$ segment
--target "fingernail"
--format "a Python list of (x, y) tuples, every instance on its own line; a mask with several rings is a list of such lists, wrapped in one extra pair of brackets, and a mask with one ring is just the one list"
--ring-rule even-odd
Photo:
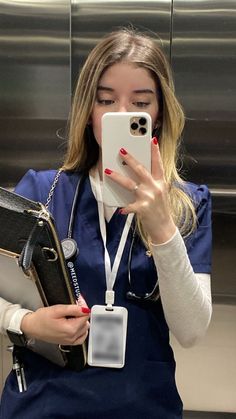
[(89, 314), (91, 312), (90, 308), (86, 307), (81, 307), (81, 309), (82, 313), (87, 314)]
[(126, 155), (127, 155), (127, 151), (123, 148), (121, 148), (120, 151), (121, 154)]
[(158, 143), (158, 138), (156, 137), (153, 138), (153, 142), (156, 146)]
[(112, 172), (113, 171), (107, 168), (103, 171), (108, 175), (110, 175)]
[(118, 213), (123, 215), (124, 213), (122, 208), (118, 210)]

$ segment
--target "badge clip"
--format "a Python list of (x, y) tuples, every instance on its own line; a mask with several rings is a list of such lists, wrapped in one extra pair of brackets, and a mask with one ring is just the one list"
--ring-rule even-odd
[(107, 304), (106, 310), (113, 311), (113, 307), (112, 306), (114, 303), (115, 298), (115, 294), (113, 290), (107, 290), (105, 294), (105, 300), (106, 306)]

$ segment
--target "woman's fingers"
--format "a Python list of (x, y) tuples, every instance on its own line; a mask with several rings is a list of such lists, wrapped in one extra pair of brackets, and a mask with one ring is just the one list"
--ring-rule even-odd
[(135, 191), (135, 187), (136, 183), (132, 179), (112, 170), (107, 168), (104, 172), (105, 172), (105, 174), (109, 176), (113, 181), (117, 183), (121, 186), (125, 188), (130, 191), (130, 192)]
[(126, 150), (122, 148), (120, 151), (120, 156), (123, 161), (123, 164), (130, 168), (134, 174), (133, 178), (137, 178), (137, 183), (130, 177), (114, 171), (107, 167), (104, 172), (115, 182), (126, 189), (131, 192), (135, 192), (138, 184), (143, 183), (147, 184), (150, 181), (151, 175), (144, 166), (140, 163), (130, 154)]
[(80, 322), (78, 322), (71, 327), (71, 330), (68, 331), (66, 336), (62, 339), (62, 344), (72, 345), (76, 345), (81, 344), (84, 342), (87, 337), (89, 328), (90, 325), (88, 320), (84, 321), (84, 319)]
[(154, 180), (159, 180), (164, 178), (164, 172), (163, 165), (162, 161), (159, 147), (158, 140), (155, 136), (152, 141), (151, 148), (151, 173)]
[[(158, 141), (157, 137), (154, 137), (151, 142), (151, 173), (152, 177), (156, 180), (162, 179), (164, 174), (162, 161), (159, 148)], [(123, 148), (120, 150), (120, 154), (126, 164), (131, 168), (138, 178), (140, 178), (140, 181), (144, 180), (149, 173), (148, 172), (143, 165), (138, 162), (135, 158), (124, 149)]]
[(86, 339), (88, 335), (88, 331), (90, 326), (89, 322), (87, 321), (84, 327), (85, 328), (80, 329), (78, 334), (72, 339), (70, 345), (74, 346), (75, 345), (79, 345), (83, 344)]
[(81, 306), (76, 304), (66, 305), (61, 304), (53, 306), (53, 310), (52, 314), (54, 318), (55, 319), (77, 317), (85, 316), (90, 314), (90, 309), (86, 306)]
[(60, 338), (60, 343), (66, 345), (64, 344), (71, 345), (82, 344), (86, 338), (88, 334), (89, 324), (88, 320), (90, 312), (90, 310), (88, 307), (75, 305), (59, 305), (55, 307), (55, 318), (61, 319), (61, 331), (62, 335)]
[[(120, 151), (120, 157), (123, 161), (123, 164), (127, 165), (131, 169), (135, 176), (139, 181), (139, 183), (144, 182), (148, 182), (149, 178), (150, 178), (150, 174), (146, 168), (137, 160), (123, 148), (121, 148)], [(133, 190), (135, 186), (135, 182), (130, 182), (129, 186), (129, 190)]]
[[(109, 170), (107, 173), (111, 178), (114, 181), (128, 190), (133, 191), (134, 197), (133, 202), (120, 210), (121, 214), (126, 214), (133, 213), (138, 214), (142, 222), (142, 224), (149, 237), (156, 243), (161, 243), (165, 241), (166, 236), (170, 237), (176, 227), (173, 221), (169, 207), (168, 186), (165, 180), (163, 166), (157, 139), (154, 138), (151, 145), (151, 174), (131, 155), (123, 149), (120, 150), (120, 154), (125, 164), (131, 169), (134, 174), (136, 181), (128, 177)], [(167, 231), (168, 234), (163, 234)]]
[(73, 304), (75, 305), (56, 305), (54, 306), (41, 308), (30, 314), (23, 317), (21, 324), (21, 329), (29, 338), (33, 338), (53, 343), (66, 344), (73, 344), (78, 338), (82, 340), (87, 333), (89, 325), (88, 321), (90, 310), (88, 307), (83, 307)]
[(131, 169), (137, 179), (137, 183), (132, 179), (119, 173), (113, 171), (109, 168), (105, 169), (105, 174), (110, 176), (112, 180), (116, 182), (123, 187), (132, 192), (138, 191), (138, 187), (141, 183), (146, 186), (151, 186), (153, 180), (159, 180), (163, 179), (164, 171), (157, 139), (158, 138), (154, 137), (151, 144), (151, 173), (138, 161), (130, 154), (123, 148), (120, 151), (120, 156), (125, 164)]

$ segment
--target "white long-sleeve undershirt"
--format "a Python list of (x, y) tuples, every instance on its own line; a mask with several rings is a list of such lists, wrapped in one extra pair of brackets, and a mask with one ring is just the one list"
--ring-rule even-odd
[(0, 333), (2, 334), (6, 334), (6, 329), (9, 328), (19, 331), (22, 319), (26, 314), (31, 312), (32, 311), (22, 308), (20, 304), (13, 304), (0, 297)]
[(187, 347), (194, 345), (205, 333), (211, 320), (212, 309), (210, 275), (201, 273), (194, 273), (193, 269), (191, 265), (183, 239), (180, 234), (178, 228), (175, 234), (168, 242), (158, 245), (152, 245), (152, 253), (158, 275), (161, 299), (166, 320), (170, 330), (182, 346)]

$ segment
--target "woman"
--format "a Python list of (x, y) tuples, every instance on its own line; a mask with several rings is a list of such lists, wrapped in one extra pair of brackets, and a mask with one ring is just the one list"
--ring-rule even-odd
[[(183, 112), (175, 96), (171, 73), (166, 60), (155, 40), (131, 30), (122, 29), (103, 38), (90, 54), (81, 72), (75, 93), (71, 114), (68, 151), (51, 200), (50, 209), (55, 219), (60, 239), (66, 238), (71, 207), (78, 179), (85, 175), (76, 210), (73, 236), (80, 250), (75, 263), (83, 298), (82, 305), (54, 306), (31, 312), (3, 301), (1, 305), (1, 325), (3, 333), (9, 326), (20, 329), (28, 339), (38, 339), (63, 345), (77, 345), (83, 343), (87, 337), (89, 328), (89, 309), (96, 305), (104, 305), (107, 275), (104, 257), (104, 227), (106, 235), (106, 245), (112, 266), (128, 214), (134, 213), (135, 217), (128, 232), (115, 281), (115, 305), (128, 309), (128, 321), (125, 365), (121, 369), (87, 366), (79, 373), (55, 365), (26, 349), (22, 353), (28, 390), (19, 394), (14, 373), (9, 374), (3, 393), (0, 417), (5, 419), (16, 418), (74, 418), (89, 419), (93, 417), (102, 419), (119, 418), (182, 418), (182, 403), (175, 386), (175, 363), (172, 350), (169, 344), (169, 329), (184, 347), (193, 345), (206, 331), (211, 315), (210, 270), (211, 238), (210, 199), (207, 187), (187, 183), (182, 180), (176, 167), (180, 137), (184, 126)], [(136, 112), (141, 110), (150, 114), (153, 125), (153, 138), (151, 146), (152, 168), (150, 174), (123, 147), (119, 155), (139, 179), (138, 183), (113, 171), (111, 166), (102, 170), (101, 117), (105, 112)], [(34, 172), (30, 170), (16, 187), (17, 193), (37, 201), (46, 202), (57, 171)], [(115, 182), (134, 193), (134, 202), (124, 208), (113, 208), (102, 205), (96, 199), (103, 176), (108, 176)], [(148, 292), (152, 298), (138, 298)], [(130, 251), (133, 239), (132, 258)], [(161, 292), (158, 299), (157, 288)]]

